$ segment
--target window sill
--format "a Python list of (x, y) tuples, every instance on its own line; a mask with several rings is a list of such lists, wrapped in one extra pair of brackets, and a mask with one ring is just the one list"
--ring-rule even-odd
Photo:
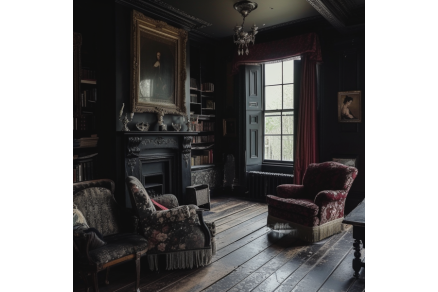
[(262, 165), (273, 166), (289, 167), (293, 167), (294, 165), (294, 163), (289, 161), (290, 162), (274, 161), (264, 161), (263, 160)]

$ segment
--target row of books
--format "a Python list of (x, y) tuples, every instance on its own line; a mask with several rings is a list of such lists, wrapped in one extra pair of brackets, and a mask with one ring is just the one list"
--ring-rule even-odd
[(215, 109), (215, 102), (213, 100), (209, 99), (207, 99), (205, 104), (207, 109)]
[(94, 178), (94, 165), (93, 161), (90, 161), (86, 162), (80, 162), (76, 164), (73, 165), (73, 182), (78, 182), (95, 179)]
[(202, 155), (195, 155), (191, 157), (191, 166), (200, 165), (213, 164), (213, 150), (205, 150), (206, 154)]
[(98, 139), (97, 135), (92, 135), (92, 137), (83, 137), (78, 139), (74, 139), (74, 146), (72, 147), (97, 147)]
[(210, 142), (214, 142), (214, 135), (205, 135), (201, 136), (193, 136), (192, 141), (192, 143), (199, 143)]
[(81, 100), (81, 105), (82, 107), (86, 107), (89, 106), (94, 107), (95, 104), (97, 100), (97, 89), (95, 88), (93, 89), (89, 89), (82, 91), (81, 96), (80, 94)]
[(201, 121), (201, 122), (196, 124), (195, 127), (196, 130), (194, 130), (200, 132), (203, 131), (214, 131), (214, 128), (215, 122), (209, 121)]
[(197, 95), (195, 94), (190, 94), (190, 102), (195, 103), (197, 103), (198, 102)]
[(81, 79), (94, 80), (96, 79), (96, 71), (92, 70), (86, 69), (83, 68), (81, 71)]
[(96, 119), (94, 115), (86, 114), (89, 112), (82, 112), (85, 114), (78, 117), (74, 117), (73, 119), (74, 119), (73, 123), (74, 129), (72, 130), (96, 130)]
[(214, 84), (212, 83), (202, 83), (201, 86), (201, 91), (205, 91), (214, 92)]

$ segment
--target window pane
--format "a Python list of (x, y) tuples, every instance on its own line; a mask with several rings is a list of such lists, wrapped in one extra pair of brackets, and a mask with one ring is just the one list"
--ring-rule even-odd
[(265, 85), (281, 84), (282, 82), (282, 64), (280, 61), (279, 63), (267, 64), (265, 66)]
[(265, 134), (281, 134), (281, 122), (280, 117), (281, 119), (280, 113), (268, 113), (270, 114), (265, 114)]
[(292, 84), (288, 85), (284, 85), (283, 88), (283, 109), (293, 109), (294, 107), (294, 101), (293, 97), (294, 93), (294, 85)]
[(281, 137), (279, 136), (265, 136), (265, 155), (264, 159), (273, 160), (281, 160)]
[(282, 109), (282, 87), (283, 86), (279, 85), (277, 86), (273, 86), (265, 87), (265, 96), (266, 104), (265, 109), (270, 110)]
[(293, 143), (293, 136), (283, 136), (282, 143), (283, 151), (282, 156), (282, 160), (291, 161), (293, 161), (293, 150), (294, 152)]
[(283, 83), (293, 83), (294, 81), (294, 62), (292, 59), (291, 61), (283, 62)]
[(293, 112), (283, 112), (282, 117), (282, 128), (283, 134), (294, 134), (293, 130), (294, 128), (294, 119)]

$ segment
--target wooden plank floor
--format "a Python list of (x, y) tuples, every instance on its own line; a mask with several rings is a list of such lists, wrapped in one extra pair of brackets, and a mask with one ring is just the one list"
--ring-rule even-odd
[[(272, 231), (266, 227), (267, 209), (266, 204), (256, 202), (246, 201), (240, 198), (217, 197), (211, 199), (211, 211), (205, 213), (205, 221), (215, 221), (217, 230), (216, 238), (217, 252), (211, 264), (205, 267), (193, 269), (154, 272), (148, 271), (146, 258), (141, 259), (141, 292), (151, 291), (170, 292), (193, 292), (204, 291), (208, 292), (273, 291), (279, 292), (288, 291), (306, 291), (335, 292), (340, 291), (353, 292), (365, 290), (365, 272), (362, 268), (360, 278), (356, 280), (353, 276), (353, 271), (351, 267), (354, 252), (352, 248), (352, 226), (347, 226), (346, 231), (314, 244), (309, 245), (294, 238), (286, 232), (280, 232)], [(135, 271), (134, 262), (121, 264), (111, 269), (109, 286), (104, 284), (105, 271), (99, 274), (99, 286), (101, 292), (118, 291), (116, 292), (134, 291)], [(85, 291), (83, 284), (80, 279), (74, 276), (74, 291)], [(362, 256), (366, 255), (363, 249)]]

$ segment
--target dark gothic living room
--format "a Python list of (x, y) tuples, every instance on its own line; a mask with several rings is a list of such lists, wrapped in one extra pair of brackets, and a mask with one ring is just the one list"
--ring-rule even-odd
[(106, 2), (74, 1), (73, 21), (74, 109), (73, 194), (74, 212), (73, 291), (364, 291), (365, 282), (365, 1), (194, 1), (145, 1), (123, 0)]
[[(390, 183), (386, 176), (402, 167), (393, 157), (408, 159), (407, 150), (400, 154), (393, 140), (400, 134), (419, 135), (410, 124), (403, 124), (407, 117), (391, 113), (412, 111), (413, 103), (403, 110), (396, 108), (402, 99), (395, 87), (407, 86), (412, 79), (400, 78), (394, 86), (385, 67), (367, 66), (376, 76), (366, 79), (371, 89), (365, 86), (365, 0), (111, 0), (107, 1), (75, 0), (55, 13), (51, 26), (69, 24), (50, 35), (50, 42), (67, 42), (60, 50), (59, 66), (35, 75), (44, 78), (40, 88), (49, 94), (55, 93), (58, 101), (42, 102), (45, 94), (33, 95), (40, 103), (35, 120), (41, 119), (30, 144), (40, 144), (43, 128), (52, 132), (53, 140), (68, 140), (68, 144), (41, 143), (46, 150), (32, 154), (44, 159), (41, 167), (24, 162), (42, 175), (36, 185), (44, 183), (43, 191), (21, 199), (20, 203), (39, 210), (34, 217), (49, 216), (38, 222), (25, 246), (10, 244), (7, 253), (16, 254), (17, 248), (39, 254), (31, 270), (18, 266), (12, 270), (21, 275), (15, 286), (32, 285), (25, 290), (91, 292), (159, 291), (164, 292), (280, 291), (365, 292), (365, 177), (367, 172), (369, 243), (368, 290), (377, 291), (434, 291), (423, 283), (403, 283), (403, 277), (420, 280), (416, 267), (423, 263), (401, 264), (407, 246), (414, 246), (430, 236), (430, 231), (417, 232), (412, 221), (400, 224), (394, 212), (402, 206), (393, 204), (404, 195), (394, 189), (404, 184), (403, 179), (414, 182), (426, 179), (411, 173), (397, 176), (398, 182)], [(66, 193), (70, 185), (73, 166), (73, 255), (70, 254), (71, 235), (65, 228), (70, 221), (68, 213), (71, 203)], [(41, 47), (41, 42), (30, 40), (36, 35), (23, 33), (27, 46)], [(367, 140), (367, 161), (365, 153), (365, 123), (368, 118), (367, 131), (378, 129)], [(73, 76), (73, 102), (62, 95), (71, 89), (71, 71)], [(40, 55), (41, 62), (57, 50), (50, 46), (43, 47), (50, 55)], [(66, 130), (72, 123), (73, 127), (73, 165), (71, 161), (71, 132)], [(383, 45), (398, 33), (371, 43)], [(368, 54), (366, 59), (384, 65), (384, 61)], [(385, 88), (380, 92), (371, 86), (384, 81)], [(414, 74), (403, 67), (393, 66), (391, 70)], [(386, 28), (386, 23), (378, 23), (377, 32), (372, 36), (379, 39), (378, 30)], [(71, 55), (71, 37), (66, 34), (71, 28), (73, 32), (73, 59)], [(22, 89), (30, 87), (14, 84), (14, 96)], [(25, 181), (22, 174), (9, 194)], [(63, 90), (54, 87), (58, 77), (63, 81)], [(32, 245), (33, 241), (42, 241), (44, 251)], [(44, 168), (44, 160), (53, 160), (53, 167)], [(412, 237), (401, 250), (397, 247), (407, 237)], [(65, 241), (57, 241), (56, 236), (66, 233)], [(431, 158), (420, 153), (422, 162)], [(412, 96), (420, 93), (406, 88)], [(21, 56), (21, 46), (13, 46)], [(382, 18), (375, 6), (376, 18)], [(73, 108), (73, 120), (68, 113)], [(13, 30), (12, 21), (6, 25)]]

